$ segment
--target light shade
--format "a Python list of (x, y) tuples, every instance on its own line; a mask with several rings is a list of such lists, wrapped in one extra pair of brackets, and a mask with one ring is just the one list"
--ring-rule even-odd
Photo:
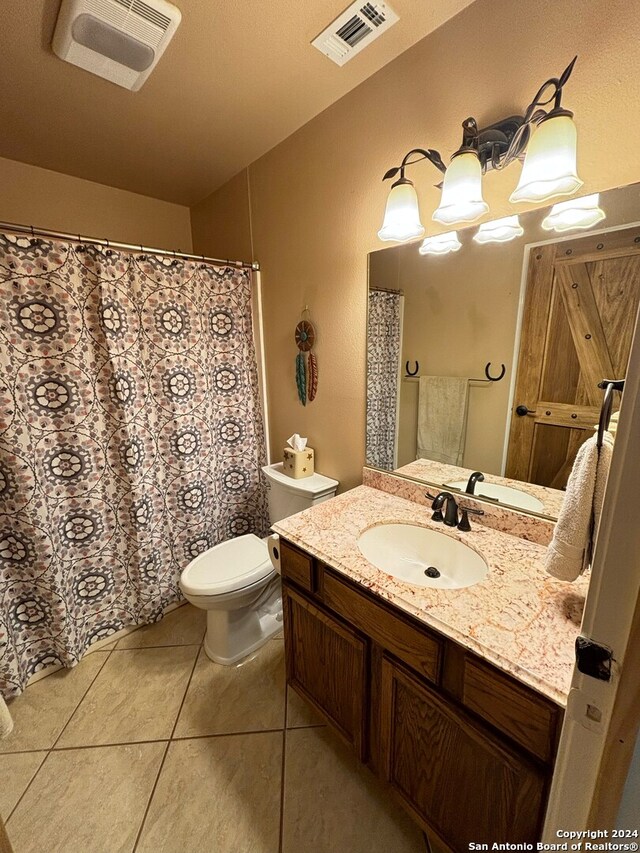
[(474, 237), (474, 241), (481, 244), (496, 242), (503, 243), (523, 235), (524, 230), (520, 223), (517, 215), (512, 215), (481, 224), (478, 231)]
[(425, 230), (420, 220), (420, 216), (417, 195), (412, 182), (407, 179), (401, 178), (393, 184), (388, 196), (386, 206), (383, 224), (378, 233), (379, 240), (390, 241), (404, 242), (422, 236)]
[(518, 185), (510, 197), (510, 202), (541, 202), (557, 196), (569, 195), (577, 191), (583, 183), (577, 175), (576, 160), (577, 132), (571, 116), (567, 114), (559, 114), (543, 120), (534, 132), (529, 143)]
[(599, 206), (599, 193), (590, 195), (562, 202), (554, 205), (549, 213), (542, 222), (542, 226), (545, 230), (561, 232), (577, 229), (584, 229), (592, 227), (607, 216)]
[(454, 156), (445, 174), (440, 205), (433, 215), (434, 220), (444, 224), (452, 224), (460, 222), (473, 222), (487, 212), (489, 208), (482, 196), (482, 172), (478, 154), (474, 151), (466, 151)]
[(433, 254), (436, 255), (444, 255), (458, 250), (462, 247), (455, 230), (434, 236), (425, 238), (419, 249), (419, 253), (423, 255)]

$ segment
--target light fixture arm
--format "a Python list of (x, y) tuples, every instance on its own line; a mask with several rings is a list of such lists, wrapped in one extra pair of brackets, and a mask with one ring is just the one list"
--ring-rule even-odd
[[(543, 120), (552, 116), (565, 115), (572, 117), (573, 113), (562, 108), (561, 101), (564, 86), (570, 77), (577, 59), (577, 54), (558, 78), (550, 78), (542, 84), (526, 110), (522, 124), (514, 135), (506, 152), (501, 156), (492, 158), (493, 168), (500, 170), (522, 155), (529, 141), (532, 126), (538, 125)], [(545, 100), (544, 96), (549, 87), (553, 87), (552, 93)], [(542, 109), (553, 101), (554, 105), (550, 111)]]
[[(400, 172), (400, 180), (405, 180), (405, 168), (423, 160), (427, 159), (443, 173), (446, 171), (446, 167), (438, 151), (431, 149), (426, 150), (420, 148), (416, 148), (409, 151), (404, 157), (400, 166), (388, 170), (383, 177), (383, 181), (394, 177)], [(413, 155), (419, 155), (413, 159), (411, 159)]]

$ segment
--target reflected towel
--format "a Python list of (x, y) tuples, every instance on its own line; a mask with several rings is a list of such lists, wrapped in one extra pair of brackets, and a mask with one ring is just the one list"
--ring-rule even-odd
[(3, 697), (0, 694), (0, 739), (9, 735), (13, 728), (13, 721)]
[(468, 378), (427, 376), (421, 376), (419, 383), (418, 421), (417, 440), (417, 457), (454, 465), (462, 465), (466, 434), (469, 387)]
[(602, 447), (598, 449), (596, 436), (589, 438), (579, 449), (569, 478), (563, 503), (545, 559), (545, 567), (548, 573), (562, 581), (573, 581), (589, 567), (602, 510), (604, 495), (613, 449), (613, 438), (609, 432), (604, 434)]

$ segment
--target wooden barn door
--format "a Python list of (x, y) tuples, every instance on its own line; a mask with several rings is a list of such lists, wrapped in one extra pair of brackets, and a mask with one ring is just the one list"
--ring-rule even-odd
[(531, 248), (520, 351), (507, 459), (506, 477), (561, 489), (565, 487), (578, 448), (591, 435), (598, 420), (603, 392), (596, 386), (604, 379), (624, 379), (640, 298), (640, 226)]

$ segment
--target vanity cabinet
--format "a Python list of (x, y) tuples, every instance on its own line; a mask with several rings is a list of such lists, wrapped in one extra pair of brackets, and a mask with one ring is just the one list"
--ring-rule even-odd
[(294, 546), (281, 540), (281, 551), (287, 678), (288, 684), (319, 711), (370, 768), (387, 782), (396, 798), (430, 836), (434, 850), (468, 851), (470, 842), (535, 842), (539, 840), (562, 717), (559, 706), (427, 626)]

